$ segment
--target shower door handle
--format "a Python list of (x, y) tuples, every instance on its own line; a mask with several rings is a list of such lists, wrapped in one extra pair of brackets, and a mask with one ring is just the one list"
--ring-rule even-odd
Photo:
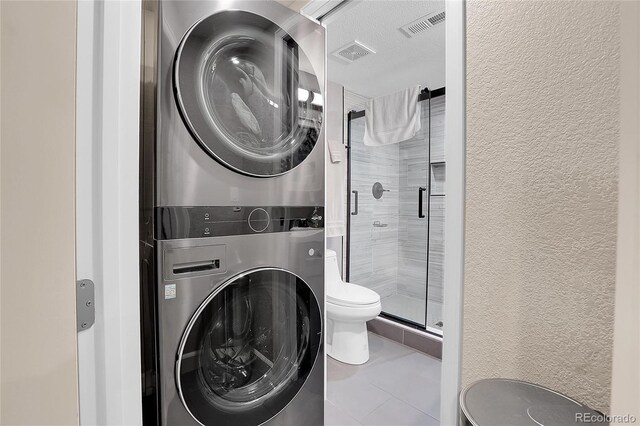
[(350, 213), (352, 214), (350, 215), (357, 215), (358, 213), (358, 192), (357, 190), (353, 190), (352, 192), (355, 196), (354, 201), (355, 199), (355, 211)]
[(418, 192), (418, 218), (425, 218), (426, 216), (424, 215), (423, 208), (423, 194), (426, 192), (427, 188), (425, 187), (419, 187)]

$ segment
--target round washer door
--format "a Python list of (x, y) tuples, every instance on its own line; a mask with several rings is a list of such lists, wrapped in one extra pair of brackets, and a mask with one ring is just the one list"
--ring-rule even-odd
[(176, 55), (174, 66), (174, 86), (178, 107), (187, 126), (195, 139), (207, 153), (224, 165), (240, 173), (258, 177), (265, 177), (283, 174), (301, 164), (310, 153), (318, 140), (323, 118), (323, 99), (317, 77), (309, 60), (303, 51), (288, 33), (267, 18), (245, 11), (232, 10), (219, 12), (199, 21), (184, 35)]
[(232, 279), (213, 292), (201, 305), (190, 320), (179, 347), (176, 368), (177, 385), (180, 398), (191, 415), (202, 425), (226, 424), (243, 425), (261, 425), (276, 415), (292, 400), (304, 384), (314, 365), (321, 343), (321, 318), (319, 304), (309, 286), (296, 275), (280, 269), (264, 268), (245, 273)]

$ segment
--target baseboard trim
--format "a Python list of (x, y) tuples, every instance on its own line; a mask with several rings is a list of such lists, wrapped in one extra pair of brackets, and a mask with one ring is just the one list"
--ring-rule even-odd
[(442, 358), (442, 339), (429, 333), (406, 327), (393, 321), (379, 317), (367, 322), (368, 331), (410, 347), (416, 350), (441, 360)]

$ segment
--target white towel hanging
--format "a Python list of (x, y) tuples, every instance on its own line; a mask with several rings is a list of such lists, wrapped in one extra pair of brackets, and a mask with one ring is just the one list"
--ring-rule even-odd
[(412, 88), (405, 89), (394, 93), (367, 101), (365, 105), (365, 125), (364, 144), (368, 146), (378, 146), (398, 143), (413, 138), (421, 128), (420, 110), (418, 102), (421, 89), (419, 85)]
[(328, 139), (328, 146), (330, 157), (331, 163), (339, 163), (343, 161), (345, 156), (345, 148), (343, 144), (339, 141), (332, 139)]

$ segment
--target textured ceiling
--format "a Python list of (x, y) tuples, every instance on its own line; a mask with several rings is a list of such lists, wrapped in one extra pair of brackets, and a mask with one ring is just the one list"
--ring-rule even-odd
[[(418, 84), (434, 89), (445, 86), (445, 24), (439, 24), (412, 38), (407, 38), (398, 28), (423, 16), (438, 11), (443, 11), (445, 7), (444, 0), (397, 1), (362, 0), (354, 1), (336, 12), (326, 20), (328, 39), (328, 79), (344, 85), (346, 89), (369, 97), (379, 96)], [(367, 56), (348, 64), (333, 56), (333, 52), (355, 39), (377, 52)]]

